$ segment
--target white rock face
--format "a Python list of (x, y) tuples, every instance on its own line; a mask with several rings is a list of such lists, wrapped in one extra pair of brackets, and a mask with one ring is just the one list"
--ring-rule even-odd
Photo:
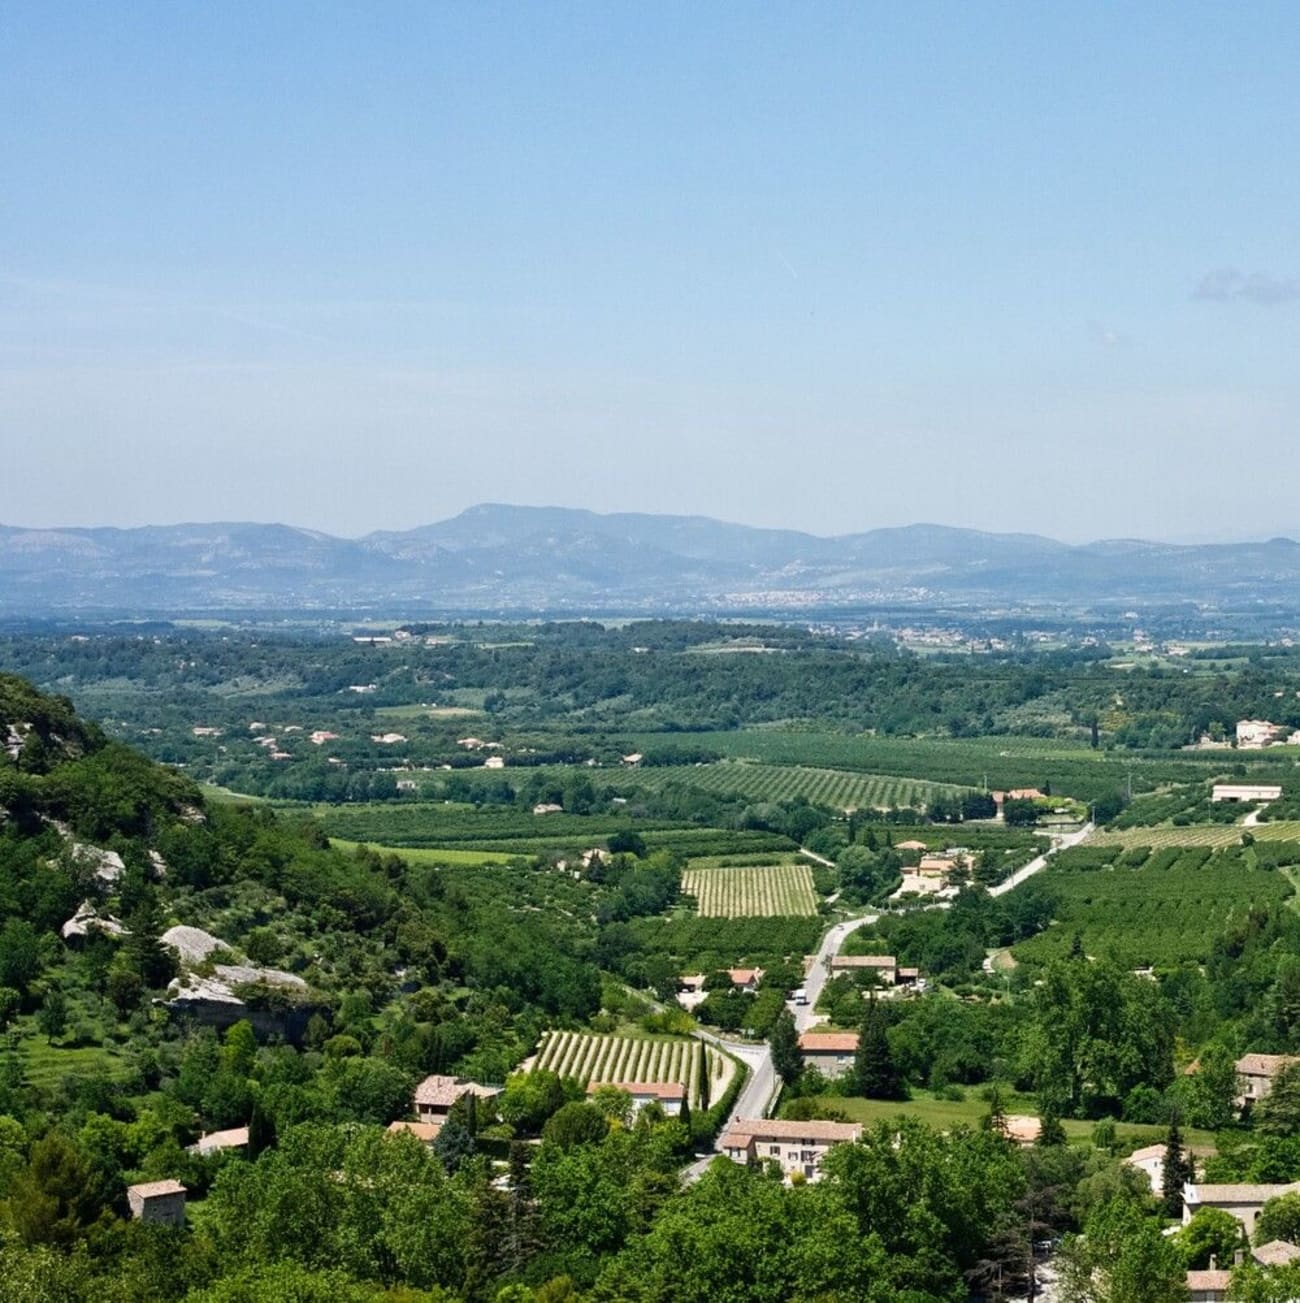
[(182, 925), (178, 925), (169, 929), (161, 935), (160, 940), (163, 945), (175, 948), (185, 963), (190, 964), (202, 963), (218, 948), (224, 947), (225, 943), (211, 934), (201, 929)]

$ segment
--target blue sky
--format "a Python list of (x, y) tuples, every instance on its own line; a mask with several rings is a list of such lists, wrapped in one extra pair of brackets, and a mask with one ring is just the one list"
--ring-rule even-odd
[(199, 519), (275, 519), (347, 534), (419, 524), (486, 500), (696, 513), (830, 534), (923, 520), (1082, 539), (1116, 534), (1195, 539), (1300, 534), (1300, 247), (1300, 99), (1294, 72), (1300, 13), (1294, 5), (728, 4), (58, 4), (0, 7), (0, 427), (6, 523), (123, 525)]

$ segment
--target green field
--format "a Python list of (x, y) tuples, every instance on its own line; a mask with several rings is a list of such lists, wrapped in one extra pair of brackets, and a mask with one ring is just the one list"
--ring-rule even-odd
[(657, 790), (672, 782), (683, 782), (702, 791), (739, 794), (754, 800), (776, 802), (802, 798), (812, 803), (840, 810), (875, 808), (924, 807), (938, 794), (952, 795), (961, 790), (956, 786), (913, 779), (809, 766), (727, 761), (715, 764), (647, 768), (636, 773), (635, 785), (647, 790)]
[(688, 868), (682, 877), (682, 892), (696, 897), (699, 916), (725, 918), (799, 916), (814, 915), (818, 910), (810, 867), (806, 863), (765, 867)]
[(332, 844), (343, 850), (355, 850), (358, 846), (365, 845), (371, 850), (383, 854), (395, 854), (411, 863), (464, 866), (487, 866), (509, 864), (514, 857), (510, 853), (460, 848), (420, 848), (379, 845), (331, 837)]
[[(902, 1116), (910, 1117), (942, 1131), (962, 1124), (976, 1129), (988, 1114), (989, 1106), (976, 1090), (969, 1090), (962, 1100), (936, 1099), (927, 1092), (916, 1092), (912, 1098), (903, 1102), (873, 1100), (854, 1097), (823, 1097), (826, 1107), (840, 1110), (852, 1120), (869, 1124)], [(1118, 1144), (1135, 1147), (1162, 1142), (1166, 1135), (1165, 1127), (1118, 1122), (1115, 1126)], [(1037, 1106), (1032, 1097), (1003, 1091), (1003, 1110), (1012, 1115), (1037, 1115)], [(1089, 1143), (1095, 1122), (1067, 1119), (1062, 1122), (1070, 1143)], [(1215, 1138), (1213, 1133), (1183, 1128), (1184, 1144), (1213, 1146)]]
[[(679, 745), (719, 752), (730, 758), (772, 766), (821, 768), (972, 788), (1003, 789), (1050, 785), (1053, 792), (1088, 801), (1126, 788), (1131, 777), (1134, 792), (1147, 791), (1163, 783), (1201, 781), (1223, 770), (1228, 763), (1263, 772), (1276, 769), (1276, 761), (1244, 761), (1236, 752), (1227, 763), (1222, 752), (1150, 757), (1090, 748), (1086, 741), (1003, 736), (968, 738), (914, 738), (774, 728), (754, 728), (689, 734)], [(662, 758), (671, 754), (675, 742), (665, 734), (641, 734), (634, 739), (639, 750)]]
[(1276, 821), (1245, 828), (1241, 824), (1170, 827), (1138, 827), (1119, 830), (1103, 830), (1090, 837), (1088, 845), (1148, 846), (1154, 849), (1177, 846), (1222, 848), (1241, 844), (1242, 833), (1248, 833), (1259, 842), (1300, 840), (1300, 821)]
[[(1138, 867), (1127, 867), (1119, 845), (1090, 845), (1060, 853), (1040, 880), (1056, 901), (1055, 926), (1012, 948), (1017, 962), (1041, 962), (1067, 954), (1077, 933), (1088, 956), (1113, 959), (1128, 968), (1206, 961), (1214, 938), (1222, 933), (1230, 917), (1257, 904), (1279, 903), (1292, 897), (1293, 887), (1285, 874), (1256, 867), (1253, 850), (1235, 847), (1215, 851), (1205, 846), (1172, 847), (1155, 851)], [(1029, 884), (1018, 890), (1038, 890)]]

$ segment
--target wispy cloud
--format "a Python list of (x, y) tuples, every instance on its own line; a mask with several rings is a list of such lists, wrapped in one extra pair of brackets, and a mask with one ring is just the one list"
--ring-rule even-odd
[(1207, 272), (1194, 288), (1193, 298), (1202, 301), (1227, 302), (1247, 302), (1265, 306), (1273, 306), (1300, 300), (1300, 277), (1279, 276), (1272, 273), (1260, 271), (1244, 273), (1234, 268), (1223, 268)]

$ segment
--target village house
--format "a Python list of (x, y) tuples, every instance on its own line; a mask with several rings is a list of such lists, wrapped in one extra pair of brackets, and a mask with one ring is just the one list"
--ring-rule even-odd
[(746, 993), (755, 993), (764, 974), (764, 970), (760, 968), (734, 968), (726, 970), (735, 988)]
[(833, 955), (829, 962), (829, 969), (832, 976), (868, 971), (874, 972), (879, 980), (886, 985), (895, 985), (898, 978), (898, 966), (896, 957), (877, 955), (848, 956), (844, 955)]
[(855, 1032), (806, 1031), (799, 1037), (798, 1046), (805, 1068), (815, 1068), (825, 1077), (829, 1079), (840, 1077), (851, 1068), (859, 1044), (859, 1034)]
[[(1126, 1164), (1139, 1170), (1147, 1177), (1153, 1193), (1159, 1195), (1163, 1191), (1165, 1144), (1154, 1144), (1135, 1150), (1124, 1160)], [(1205, 1159), (1217, 1152), (1213, 1147), (1192, 1146), (1184, 1148), (1184, 1155), (1190, 1158), (1198, 1172), (1203, 1169)]]
[[(1245, 1255), (1245, 1250), (1235, 1250), (1232, 1269), (1221, 1268), (1216, 1257), (1212, 1254), (1208, 1269), (1187, 1271), (1185, 1279), (1189, 1299), (1194, 1303), (1222, 1303), (1228, 1299), (1232, 1270), (1242, 1265)], [(1300, 1256), (1300, 1247), (1280, 1239), (1250, 1250), (1252, 1259), (1261, 1266), (1280, 1266), (1292, 1263)]]
[(636, 1115), (649, 1103), (658, 1103), (668, 1117), (680, 1116), (686, 1097), (686, 1089), (681, 1082), (593, 1082), (587, 1085), (587, 1094), (591, 1095), (601, 1088), (611, 1088), (626, 1092), (632, 1097), (633, 1111)]
[(187, 1188), (173, 1179), (130, 1185), (127, 1189), (128, 1205), (132, 1218), (145, 1222), (169, 1225), (182, 1225), (185, 1218)]
[(1212, 789), (1211, 802), (1270, 802), (1278, 800), (1282, 795), (1281, 785), (1259, 784), (1215, 784)]
[(427, 1077), (416, 1087), (413, 1099), (414, 1111), (421, 1122), (444, 1121), (458, 1100), (467, 1095), (472, 1095), (481, 1100), (494, 1100), (501, 1092), (501, 1088), (486, 1086), (464, 1079), (445, 1075), (434, 1074)]
[(1183, 1189), (1183, 1224), (1186, 1225), (1200, 1208), (1207, 1207), (1217, 1208), (1227, 1212), (1241, 1222), (1248, 1237), (1253, 1237), (1256, 1221), (1262, 1208), (1269, 1200), (1288, 1194), (1300, 1192), (1300, 1183), (1278, 1184), (1205, 1184), (1188, 1182)]
[(195, 1144), (188, 1147), (188, 1152), (194, 1153), (200, 1156), (205, 1156), (229, 1150), (245, 1149), (249, 1142), (249, 1128), (246, 1126), (203, 1134)]
[(1235, 1063), (1238, 1080), (1238, 1095), (1235, 1101), (1239, 1109), (1265, 1098), (1271, 1092), (1274, 1080), (1282, 1070), (1291, 1065), (1300, 1063), (1300, 1058), (1293, 1056), (1249, 1053)]
[(787, 1178), (797, 1172), (807, 1179), (817, 1180), (821, 1161), (834, 1144), (860, 1141), (863, 1130), (862, 1125), (827, 1121), (797, 1121), (740, 1118), (720, 1140), (719, 1147), (727, 1157), (739, 1164), (776, 1161)]
[(1284, 737), (1288, 730), (1267, 720), (1241, 720), (1236, 723), (1235, 734), (1238, 749), (1259, 749), (1268, 746)]

